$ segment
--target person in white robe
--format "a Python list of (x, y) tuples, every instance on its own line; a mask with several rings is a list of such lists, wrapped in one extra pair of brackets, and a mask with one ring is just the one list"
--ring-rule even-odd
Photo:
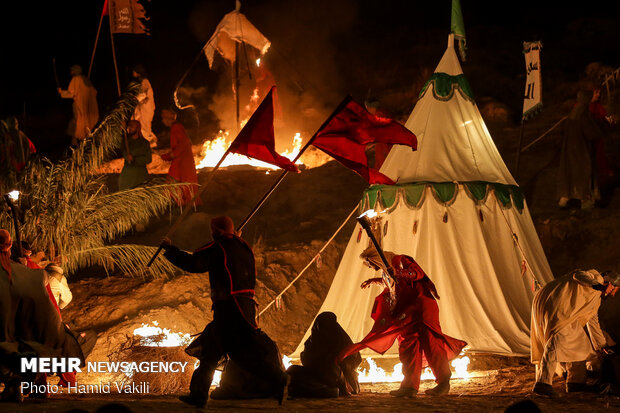
[(598, 319), (598, 311), (603, 297), (615, 294), (620, 286), (620, 274), (612, 272), (604, 276), (595, 270), (575, 270), (547, 284), (537, 292), (532, 303), (531, 324), (531, 360), (536, 366), (536, 382), (533, 392), (553, 397), (557, 395), (552, 386), (552, 381), (559, 363), (562, 368), (567, 371), (566, 390), (569, 392), (586, 390), (586, 361), (596, 356), (596, 354), (610, 343), (611, 338), (602, 331)]
[(68, 133), (73, 137), (72, 144), (76, 144), (88, 136), (99, 119), (99, 113), (97, 101), (97, 91), (87, 77), (82, 74), (82, 68), (78, 65), (72, 65), (70, 71), (72, 78), (66, 91), (58, 87), (58, 92), (62, 98), (73, 99), (73, 118), (68, 128)]
[(72, 300), (72, 295), (62, 268), (53, 264), (49, 264), (44, 268), (48, 275), (48, 281), (49, 285), (57, 304), (60, 309), (64, 309)]
[(144, 138), (148, 140), (151, 147), (157, 147), (157, 137), (152, 130), (152, 122), (154, 115), (156, 106), (155, 105), (153, 89), (150, 82), (146, 76), (146, 71), (142, 65), (137, 65), (133, 68), (132, 77), (141, 84), (141, 88), (137, 97), (138, 102), (132, 119), (139, 121), (141, 125), (141, 131)]

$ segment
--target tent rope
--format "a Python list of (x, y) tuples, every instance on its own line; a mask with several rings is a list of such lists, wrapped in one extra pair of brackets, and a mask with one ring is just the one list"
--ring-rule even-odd
[[(528, 261), (527, 257), (525, 252), (520, 244), (519, 240), (512, 228), (500, 204), (499, 207), (505, 222), (509, 229), (512, 237), (522, 257), (522, 258), (531, 274), (532, 274), (532, 280), (536, 285), (538, 290), (541, 285), (537, 278), (537, 277)], [(490, 208), (486, 205), (484, 206), (490, 210)], [(523, 275), (525, 275), (526, 271)], [(498, 203), (499, 205), (499, 200)]]
[(355, 214), (359, 207), (358, 203), (337, 230), (310, 261), (298, 274), (275, 298), (261, 310), (258, 316), (260, 316), (275, 303), (280, 300), (283, 295), (306, 271), (310, 267), (344, 227), (354, 214)]

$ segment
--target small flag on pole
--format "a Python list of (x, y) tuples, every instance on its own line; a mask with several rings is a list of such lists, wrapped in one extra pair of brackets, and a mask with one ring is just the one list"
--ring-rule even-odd
[(297, 166), (289, 159), (278, 154), (275, 149), (274, 120), (273, 94), (276, 90), (274, 85), (230, 146), (229, 151), (235, 153), (243, 155), (274, 165), (291, 172), (299, 172)]
[(527, 119), (538, 113), (542, 107), (542, 96), (541, 73), (540, 51), (542, 48), (542, 44), (539, 40), (535, 42), (524, 42), (523, 49), (527, 74), (524, 98), (522, 119)]
[(466, 60), (466, 36), (464, 26), (463, 17), (459, 0), (452, 0), (451, 28), (451, 33), (454, 33), (455, 38), (458, 42), (459, 53), (462, 61), (465, 62)]
[(390, 178), (370, 167), (365, 151), (368, 144), (380, 142), (388, 144), (397, 144), (410, 146), (415, 151), (417, 147), (417, 140), (415, 135), (402, 125), (391, 119), (373, 115), (349, 97), (342, 102), (342, 109), (333, 114), (328, 122), (319, 130), (311, 144), (326, 153), (347, 167), (355, 171), (371, 184), (395, 184)]

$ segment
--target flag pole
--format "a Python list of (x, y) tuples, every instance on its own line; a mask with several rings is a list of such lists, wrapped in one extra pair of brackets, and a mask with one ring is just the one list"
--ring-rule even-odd
[(240, 85), (239, 66), (239, 43), (235, 41), (235, 84), (235, 89), (236, 111), (236, 129), (238, 134), (240, 130), (240, 107), (239, 96), (240, 94), (239, 89)]
[(115, 72), (117, 87), (118, 96), (120, 97), (121, 95), (121, 90), (117, 62), (115, 49), (114, 38), (114, 34), (112, 30), (112, 26), (111, 17), (109, 16), (108, 15), (109, 19), (110, 33), (111, 45), (113, 60)]
[[(344, 99), (331, 114), (327, 119), (317, 130), (314, 134), (292, 161), (294, 165), (301, 156), (310, 146), (319, 133), (353, 98), (348, 94)], [(287, 170), (283, 170), (279, 177), (247, 216), (243, 220), (236, 230), (241, 231), (248, 222), (255, 214), (284, 179), (289, 171)]]
[[(92, 54), (91, 55), (90, 63), (89, 65), (87, 77), (90, 78), (94, 61), (95, 54), (98, 43), (99, 38), (103, 20), (104, 16), (104, 11), (103, 9), (102, 11), (98, 27), (95, 41)], [(108, 0), (104, 0), (104, 10), (105, 8), (107, 1)]]
[(524, 119), (522, 116), (521, 123), (520, 134), (518, 148), (516, 161), (515, 172), (515, 180), (519, 181), (518, 180), (519, 171), (520, 159), (522, 144), (524, 133)]
[[(230, 152), (230, 147), (229, 147), (212, 170), (207, 179), (200, 187), (193, 197), (187, 208), (185, 208), (172, 226), (168, 231), (164, 237), (169, 238), (178, 228), (181, 222), (188, 214), (191, 209), (190, 206), (194, 204), (196, 199), (198, 199), (204, 190), (212, 180), (215, 173), (223, 162)], [(161, 244), (146, 266), (150, 267), (163, 248)]]

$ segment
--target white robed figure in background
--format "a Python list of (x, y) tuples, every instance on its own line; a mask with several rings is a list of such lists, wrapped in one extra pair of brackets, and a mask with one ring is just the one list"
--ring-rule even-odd
[(614, 296), (620, 285), (620, 274), (613, 272), (602, 276), (598, 271), (590, 269), (586, 271), (576, 270), (548, 283), (536, 293), (532, 304), (531, 325), (531, 361), (536, 364), (536, 383), (533, 392), (553, 397), (557, 395), (551, 386), (558, 362), (567, 372), (566, 390), (569, 392), (586, 390), (586, 361), (592, 358), (607, 345), (612, 345), (610, 337), (605, 335), (599, 324), (598, 313), (602, 298), (608, 295)]
[(97, 101), (97, 91), (87, 77), (82, 74), (82, 68), (78, 65), (72, 65), (70, 71), (72, 78), (66, 91), (58, 87), (58, 92), (62, 98), (73, 99), (73, 118), (68, 128), (68, 133), (73, 137), (72, 144), (77, 144), (78, 140), (82, 140), (87, 137), (92, 130), (99, 119), (99, 113)]
[(141, 131), (144, 138), (148, 140), (151, 147), (157, 147), (157, 138), (152, 129), (152, 122), (156, 108), (154, 98), (154, 93), (150, 82), (146, 76), (146, 71), (143, 65), (138, 64), (133, 68), (132, 77), (141, 84), (141, 88), (137, 97), (138, 102), (132, 119), (139, 121), (141, 126)]

